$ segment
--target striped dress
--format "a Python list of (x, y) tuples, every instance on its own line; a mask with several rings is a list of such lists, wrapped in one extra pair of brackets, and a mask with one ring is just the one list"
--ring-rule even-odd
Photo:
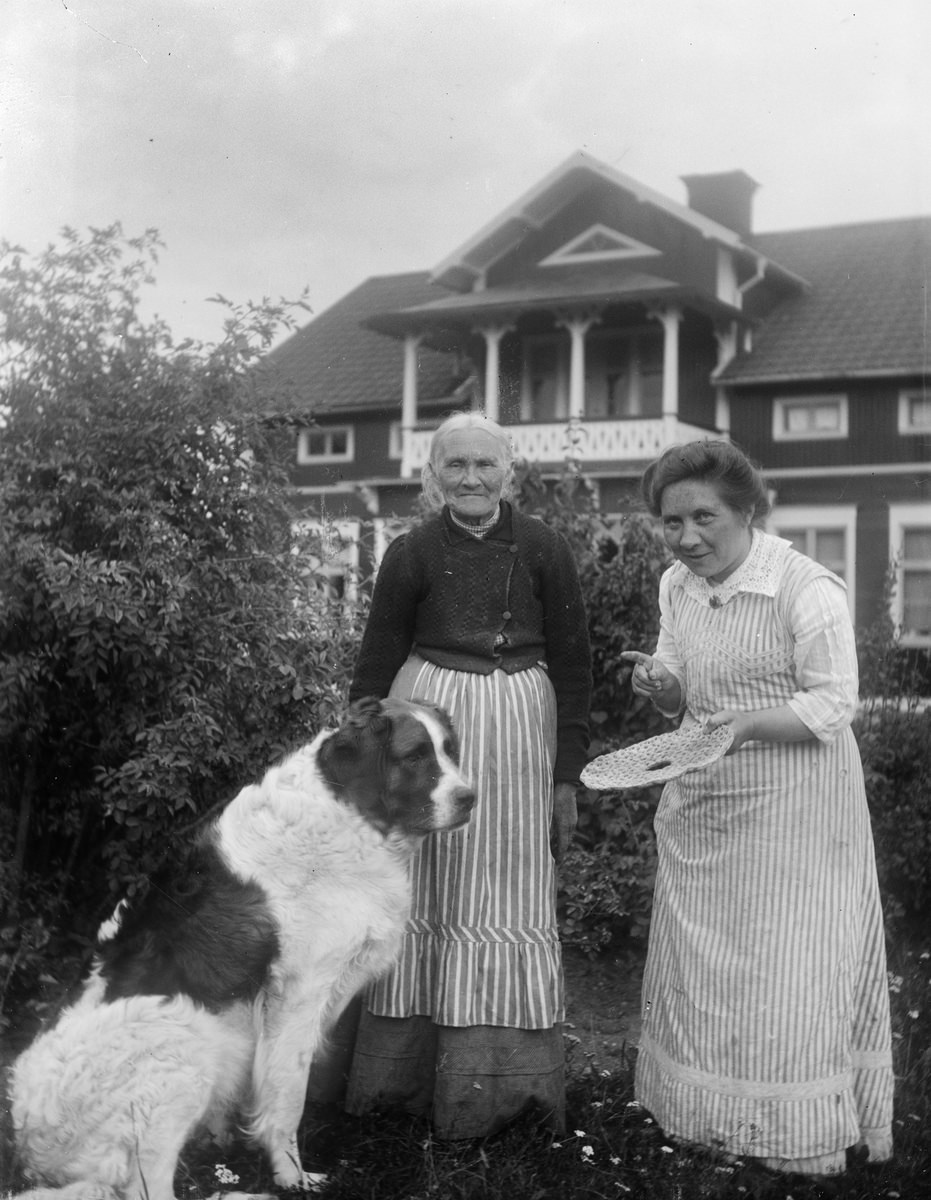
[(844, 1170), (846, 1147), (866, 1145), (874, 1159), (891, 1155), (892, 1088), (891, 1039), (882, 918), (862, 769), (850, 722), (858, 694), (855, 646), (841, 582), (780, 539), (755, 531), (750, 555), (722, 587), (713, 589), (678, 562), (665, 573), (660, 590), (661, 630), (656, 656), (678, 677), (686, 703), (684, 726), (724, 709), (748, 711), (788, 704), (815, 735), (814, 740), (790, 743), (747, 742), (734, 754), (666, 785), (656, 817), (659, 867), (643, 992), (643, 1027), (635, 1094), (669, 1136), (756, 1158), (780, 1169), (822, 1173)]
[(462, 830), (432, 836), (423, 842), (412, 864), (412, 910), (398, 964), (368, 991), (354, 1050), (346, 1106), (349, 1112), (363, 1113), (375, 1103), (430, 1113), (435, 1134), (449, 1138), (484, 1137), (532, 1105), (558, 1130), (564, 1123), (564, 1049), (559, 1025), (564, 1019), (563, 979), (555, 909), (556, 875), (549, 843), (556, 736), (556, 703), (553, 687), (544, 668), (484, 675), (440, 667), (413, 656), (397, 675), (391, 695), (434, 701), (448, 710), (459, 735), (463, 772), (473, 781), (478, 799), (470, 824)]

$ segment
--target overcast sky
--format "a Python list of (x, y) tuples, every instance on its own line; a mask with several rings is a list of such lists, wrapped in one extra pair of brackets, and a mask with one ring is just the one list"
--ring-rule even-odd
[(0, 235), (36, 251), (55, 240), (63, 224), (83, 229), (120, 220), (130, 236), (155, 226), (166, 243), (151, 304), (179, 337), (218, 338), (222, 313), (205, 299), (218, 291), (235, 300), (297, 295), (306, 284), (316, 313), (370, 275), (432, 267), (576, 150), (583, 150), (678, 201), (686, 198), (680, 175), (743, 168), (758, 182), (754, 226), (763, 231), (931, 213), (931, 0), (17, 0), (1, 0)]

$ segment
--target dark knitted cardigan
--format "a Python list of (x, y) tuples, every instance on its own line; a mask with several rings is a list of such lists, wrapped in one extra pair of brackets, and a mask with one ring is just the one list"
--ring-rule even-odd
[(557, 752), (554, 781), (576, 782), (587, 758), (592, 670), (586, 617), (577, 570), (567, 541), (540, 520), (524, 515), (502, 501), (501, 519), (484, 538), (477, 538), (455, 525), (446, 509), (391, 543), (379, 568), (372, 604), (350, 690), (350, 701), (369, 695), (384, 697), (411, 651), (440, 666), (483, 674), (500, 669), (512, 674), (540, 663), (547, 668), (557, 699)]

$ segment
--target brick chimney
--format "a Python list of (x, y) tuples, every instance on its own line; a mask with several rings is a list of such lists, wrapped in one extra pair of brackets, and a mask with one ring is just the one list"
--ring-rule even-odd
[(752, 229), (752, 198), (759, 185), (742, 170), (681, 176), (687, 190), (689, 207), (745, 238), (750, 236)]

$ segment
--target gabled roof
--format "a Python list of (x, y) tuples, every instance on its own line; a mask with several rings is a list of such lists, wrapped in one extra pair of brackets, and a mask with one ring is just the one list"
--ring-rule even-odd
[[(931, 216), (754, 235), (754, 251), (807, 279), (805, 291), (786, 289), (784, 299), (755, 324), (751, 352), (739, 354), (721, 373), (720, 382), (730, 385), (927, 373), (931, 331), (928, 314), (928, 281), (931, 277)], [(319, 412), (400, 407), (403, 373), (403, 347), (398, 338), (375, 332), (406, 312), (466, 317), (465, 309), (495, 302), (491, 293), (456, 293), (432, 282), (428, 271), (369, 278), (287, 340), (270, 354), (268, 364), (293, 385), (303, 403)], [(449, 398), (464, 379), (457, 357), (420, 345), (418, 399), (422, 403)], [(568, 285), (570, 268), (541, 268), (533, 278), (534, 286)], [(631, 274), (629, 282), (642, 290), (673, 297), (669, 281)], [(515, 289), (496, 298), (517, 308), (533, 301), (533, 294)], [(586, 280), (598, 290), (598, 267), (587, 269)], [(752, 311), (753, 291), (748, 294), (748, 308)], [(425, 323), (442, 328), (442, 320)]]
[(931, 336), (928, 287), (931, 279), (931, 216), (755, 235), (753, 243), (763, 254), (804, 275), (811, 287), (787, 298), (763, 319), (753, 334), (751, 352), (739, 354), (718, 377), (722, 383), (739, 384), (924, 373), (928, 371)]
[[(427, 271), (369, 278), (270, 352), (266, 364), (284, 384), (291, 386), (308, 409), (322, 414), (331, 410), (368, 409), (400, 405), (403, 373), (403, 343), (368, 329), (364, 323), (376, 313), (423, 303), (449, 293), (431, 284)], [(461, 381), (455, 356), (420, 347), (418, 391), (420, 401), (449, 397)]]
[(743, 244), (738, 234), (704, 215), (657, 192), (583, 152), (576, 152), (466, 241), (433, 270), (431, 280), (454, 290), (467, 290), (489, 267), (523, 239), (528, 229), (539, 229), (576, 196), (591, 185), (593, 179), (601, 179), (629, 193), (642, 203), (654, 206), (701, 233), (705, 237), (736, 249)]

